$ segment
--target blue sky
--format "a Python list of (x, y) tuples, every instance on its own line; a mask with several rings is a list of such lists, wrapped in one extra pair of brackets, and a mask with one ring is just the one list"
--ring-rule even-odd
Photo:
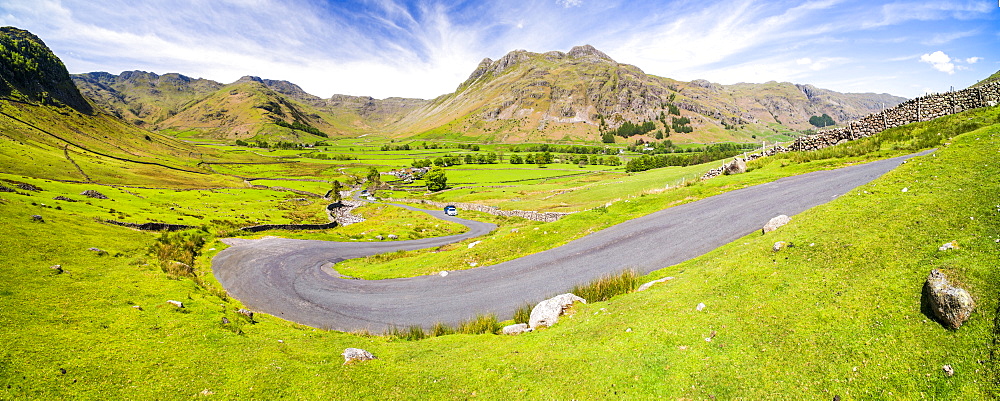
[(221, 0), (0, 0), (0, 24), (26, 29), (41, 37), (73, 72), (142, 70), (160, 73), (175, 72), (229, 83), (246, 74), (290, 81), (323, 98), (335, 94), (431, 98), (454, 91), (484, 57), (498, 59), (512, 49), (568, 51), (574, 45), (591, 44), (621, 63), (634, 64), (650, 74), (687, 81), (700, 78), (720, 83), (783, 81), (808, 84), (844, 92), (883, 92), (908, 97), (966, 87), (1000, 69), (1000, 5), (995, 1), (845, 1), (553, 0), (407, 1)]

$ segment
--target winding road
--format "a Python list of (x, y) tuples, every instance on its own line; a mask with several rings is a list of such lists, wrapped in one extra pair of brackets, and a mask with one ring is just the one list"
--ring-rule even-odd
[(890, 171), (906, 159), (926, 152), (837, 169), (805, 174), (728, 192), (633, 219), (549, 250), (496, 265), (438, 275), (372, 281), (340, 278), (328, 267), (343, 260), (396, 251), (434, 247), (486, 234), (495, 229), (495, 225), (447, 216), (442, 211), (424, 211), (434, 217), (464, 224), (471, 229), (460, 235), (404, 241), (384, 242), (334, 242), (272, 238), (255, 240), (226, 239), (231, 246), (213, 258), (213, 273), (228, 292), (250, 308), (316, 328), (347, 331), (362, 330), (381, 332), (390, 327), (431, 326), (439, 322), (454, 325), (483, 313), (495, 313), (501, 319), (509, 318), (517, 307), (568, 291), (572, 286), (629, 268), (646, 273), (694, 258), (761, 228), (772, 217), (782, 214), (791, 216), (831, 200)]

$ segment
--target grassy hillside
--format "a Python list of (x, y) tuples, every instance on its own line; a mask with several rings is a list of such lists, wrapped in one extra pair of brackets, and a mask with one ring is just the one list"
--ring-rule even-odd
[(125, 71), (118, 75), (101, 72), (72, 75), (73, 80), (82, 93), (110, 113), (137, 126), (149, 129), (155, 129), (159, 123), (186, 107), (220, 88), (223, 84), (205, 79), (195, 79), (179, 74), (173, 73), (161, 75), (142, 71)]
[[(575, 306), (573, 316), (546, 330), (514, 337), (491, 335), (451, 335), (418, 341), (319, 331), (258, 314), (255, 325), (234, 312), (241, 304), (197, 285), (192, 280), (165, 275), (146, 251), (157, 235), (96, 223), (85, 204), (55, 208), (51, 197), (61, 190), (73, 198), (77, 189), (53, 186), (44, 192), (0, 193), (0, 219), (6, 231), (0, 238), (1, 273), (7, 278), (0, 286), (0, 361), (0, 398), (181, 398), (207, 396), (227, 398), (559, 398), (735, 398), (878, 399), (923, 398), (981, 399), (997, 395), (996, 322), (1000, 281), (991, 261), (999, 261), (995, 180), (983, 179), (1000, 173), (994, 160), (1000, 148), (1000, 111), (994, 107), (889, 133), (896, 138), (960, 134), (932, 155), (914, 159), (889, 174), (830, 203), (797, 215), (789, 225), (766, 235), (754, 233), (699, 258), (658, 271), (643, 279), (675, 277), (647, 291), (620, 296), (606, 302)], [(920, 287), (932, 268), (942, 269), (974, 295), (978, 309), (961, 329), (950, 332), (921, 312)], [(778, 176), (819, 162), (792, 155), (759, 163), (746, 177)], [(367, 348), (379, 360), (344, 366), (339, 354), (346, 347)], [(649, 194), (629, 202), (636, 207), (663, 203), (665, 194)], [(198, 265), (203, 274), (219, 243), (208, 243)], [(885, 152), (903, 152), (906, 142), (881, 138)], [(772, 243), (789, 241), (795, 246), (773, 253)], [(951, 240), (960, 244), (957, 250), (939, 251), (938, 246)], [(952, 365), (956, 375), (947, 378), (941, 367)], [(185, 302), (182, 310), (165, 303), (169, 299)], [(32, 221), (33, 214), (43, 215), (45, 222)], [(65, 272), (49, 269), (59, 263)]]

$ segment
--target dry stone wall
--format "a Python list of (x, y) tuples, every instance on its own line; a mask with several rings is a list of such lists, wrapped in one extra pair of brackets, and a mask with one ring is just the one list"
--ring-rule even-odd
[[(944, 116), (982, 107), (994, 107), (1000, 104), (1000, 81), (995, 81), (981, 86), (948, 93), (929, 95), (912, 99), (887, 110), (869, 115), (844, 127), (821, 131), (816, 134), (797, 138), (788, 148), (776, 147), (761, 153), (754, 153), (742, 159), (748, 161), (761, 157), (789, 151), (807, 151), (816, 150), (836, 145), (840, 143), (874, 135), (885, 130), (915, 122), (927, 121)], [(709, 179), (723, 174), (730, 165), (739, 161), (733, 160), (707, 172), (701, 179)]]
[(890, 109), (869, 115), (844, 127), (823, 131), (816, 134), (802, 137), (795, 140), (789, 149), (793, 151), (805, 151), (821, 149), (842, 142), (874, 135), (884, 130), (915, 122), (926, 121), (972, 109), (984, 107), (993, 107), (1000, 103), (1000, 81), (995, 81), (981, 86), (948, 93), (929, 95), (912, 99)]

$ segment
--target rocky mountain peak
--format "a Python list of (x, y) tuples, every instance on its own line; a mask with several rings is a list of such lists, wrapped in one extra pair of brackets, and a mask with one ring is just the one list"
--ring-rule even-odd
[(254, 82), (264, 84), (264, 82), (260, 77), (247, 75), (242, 77), (233, 83), (243, 83)]
[(571, 49), (567, 55), (573, 58), (583, 58), (613, 62), (616, 62), (606, 54), (588, 44), (589, 45), (576, 46)]

